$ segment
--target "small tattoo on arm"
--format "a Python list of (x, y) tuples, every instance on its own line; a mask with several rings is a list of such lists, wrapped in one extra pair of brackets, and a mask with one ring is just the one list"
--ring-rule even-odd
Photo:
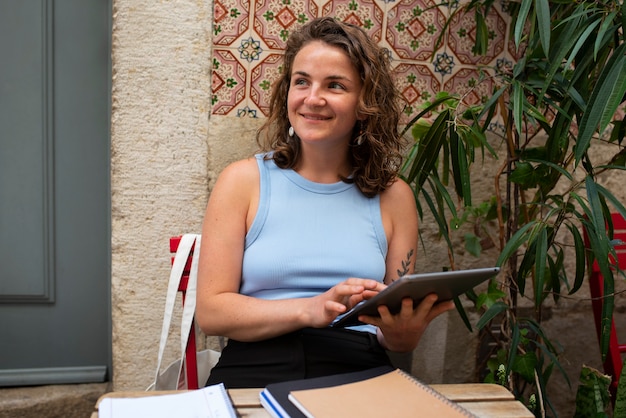
[(407, 252), (406, 260), (402, 260), (402, 268), (397, 270), (398, 278), (399, 278), (409, 273), (411, 264), (411, 257), (412, 257), (414, 253), (414, 249), (410, 249), (408, 253)]

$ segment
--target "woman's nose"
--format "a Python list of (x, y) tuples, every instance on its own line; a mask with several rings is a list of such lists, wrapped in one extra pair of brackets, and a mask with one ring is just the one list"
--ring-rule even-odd
[(324, 104), (325, 100), (322, 93), (319, 88), (314, 86), (310, 89), (309, 93), (305, 99), (305, 103), (308, 105), (313, 106), (320, 106)]

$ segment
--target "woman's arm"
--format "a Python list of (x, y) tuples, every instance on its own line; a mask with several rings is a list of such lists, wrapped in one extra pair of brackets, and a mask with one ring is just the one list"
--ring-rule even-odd
[[(388, 243), (385, 283), (389, 284), (401, 276), (415, 271), (415, 267), (418, 238), (418, 219), (417, 210), (412, 190), (404, 181), (398, 180), (381, 195), (381, 210)], [(411, 298), (404, 299), (401, 311), (396, 315), (391, 315), (386, 306), (379, 307), (380, 318), (368, 317), (367, 322), (378, 327), (378, 339), (384, 347), (392, 351), (403, 352), (412, 351), (417, 345), (426, 328), (434, 318), (447, 311), (454, 308), (453, 302), (449, 301), (436, 304), (437, 299), (436, 295), (429, 295), (414, 310)]]
[(360, 295), (365, 289), (379, 290), (380, 284), (372, 280), (349, 279), (318, 296), (304, 299), (289, 299), (273, 301), (259, 299), (239, 294), (241, 279), (245, 236), (255, 217), (259, 198), (259, 174), (257, 164), (253, 158), (231, 164), (220, 175), (213, 189), (208, 203), (202, 228), (202, 243), (200, 253), (196, 316), (200, 328), (208, 335), (219, 335), (243, 341), (254, 341), (281, 335), (305, 327), (323, 327), (328, 325), (341, 313), (361, 300)]

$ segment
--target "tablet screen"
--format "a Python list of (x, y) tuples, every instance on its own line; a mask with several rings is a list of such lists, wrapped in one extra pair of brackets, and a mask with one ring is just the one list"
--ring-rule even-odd
[(402, 300), (407, 297), (412, 297), (415, 305), (428, 294), (435, 293), (439, 296), (439, 301), (449, 300), (466, 292), (481, 283), (496, 275), (499, 271), (498, 267), (440, 272), (407, 275), (399, 278), (382, 291), (370, 299), (359, 304), (335, 321), (331, 326), (336, 327), (343, 327), (363, 324), (358, 319), (358, 315), (378, 316), (377, 308), (381, 305), (386, 305), (392, 314), (399, 312)]

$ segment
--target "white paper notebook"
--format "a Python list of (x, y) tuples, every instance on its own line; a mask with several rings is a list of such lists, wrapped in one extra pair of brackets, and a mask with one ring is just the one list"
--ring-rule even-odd
[(105, 398), (101, 400), (98, 409), (98, 418), (135, 418), (139, 417), (162, 418), (237, 418), (235, 410), (223, 384), (218, 384), (196, 390), (165, 395), (157, 395), (134, 398)]

